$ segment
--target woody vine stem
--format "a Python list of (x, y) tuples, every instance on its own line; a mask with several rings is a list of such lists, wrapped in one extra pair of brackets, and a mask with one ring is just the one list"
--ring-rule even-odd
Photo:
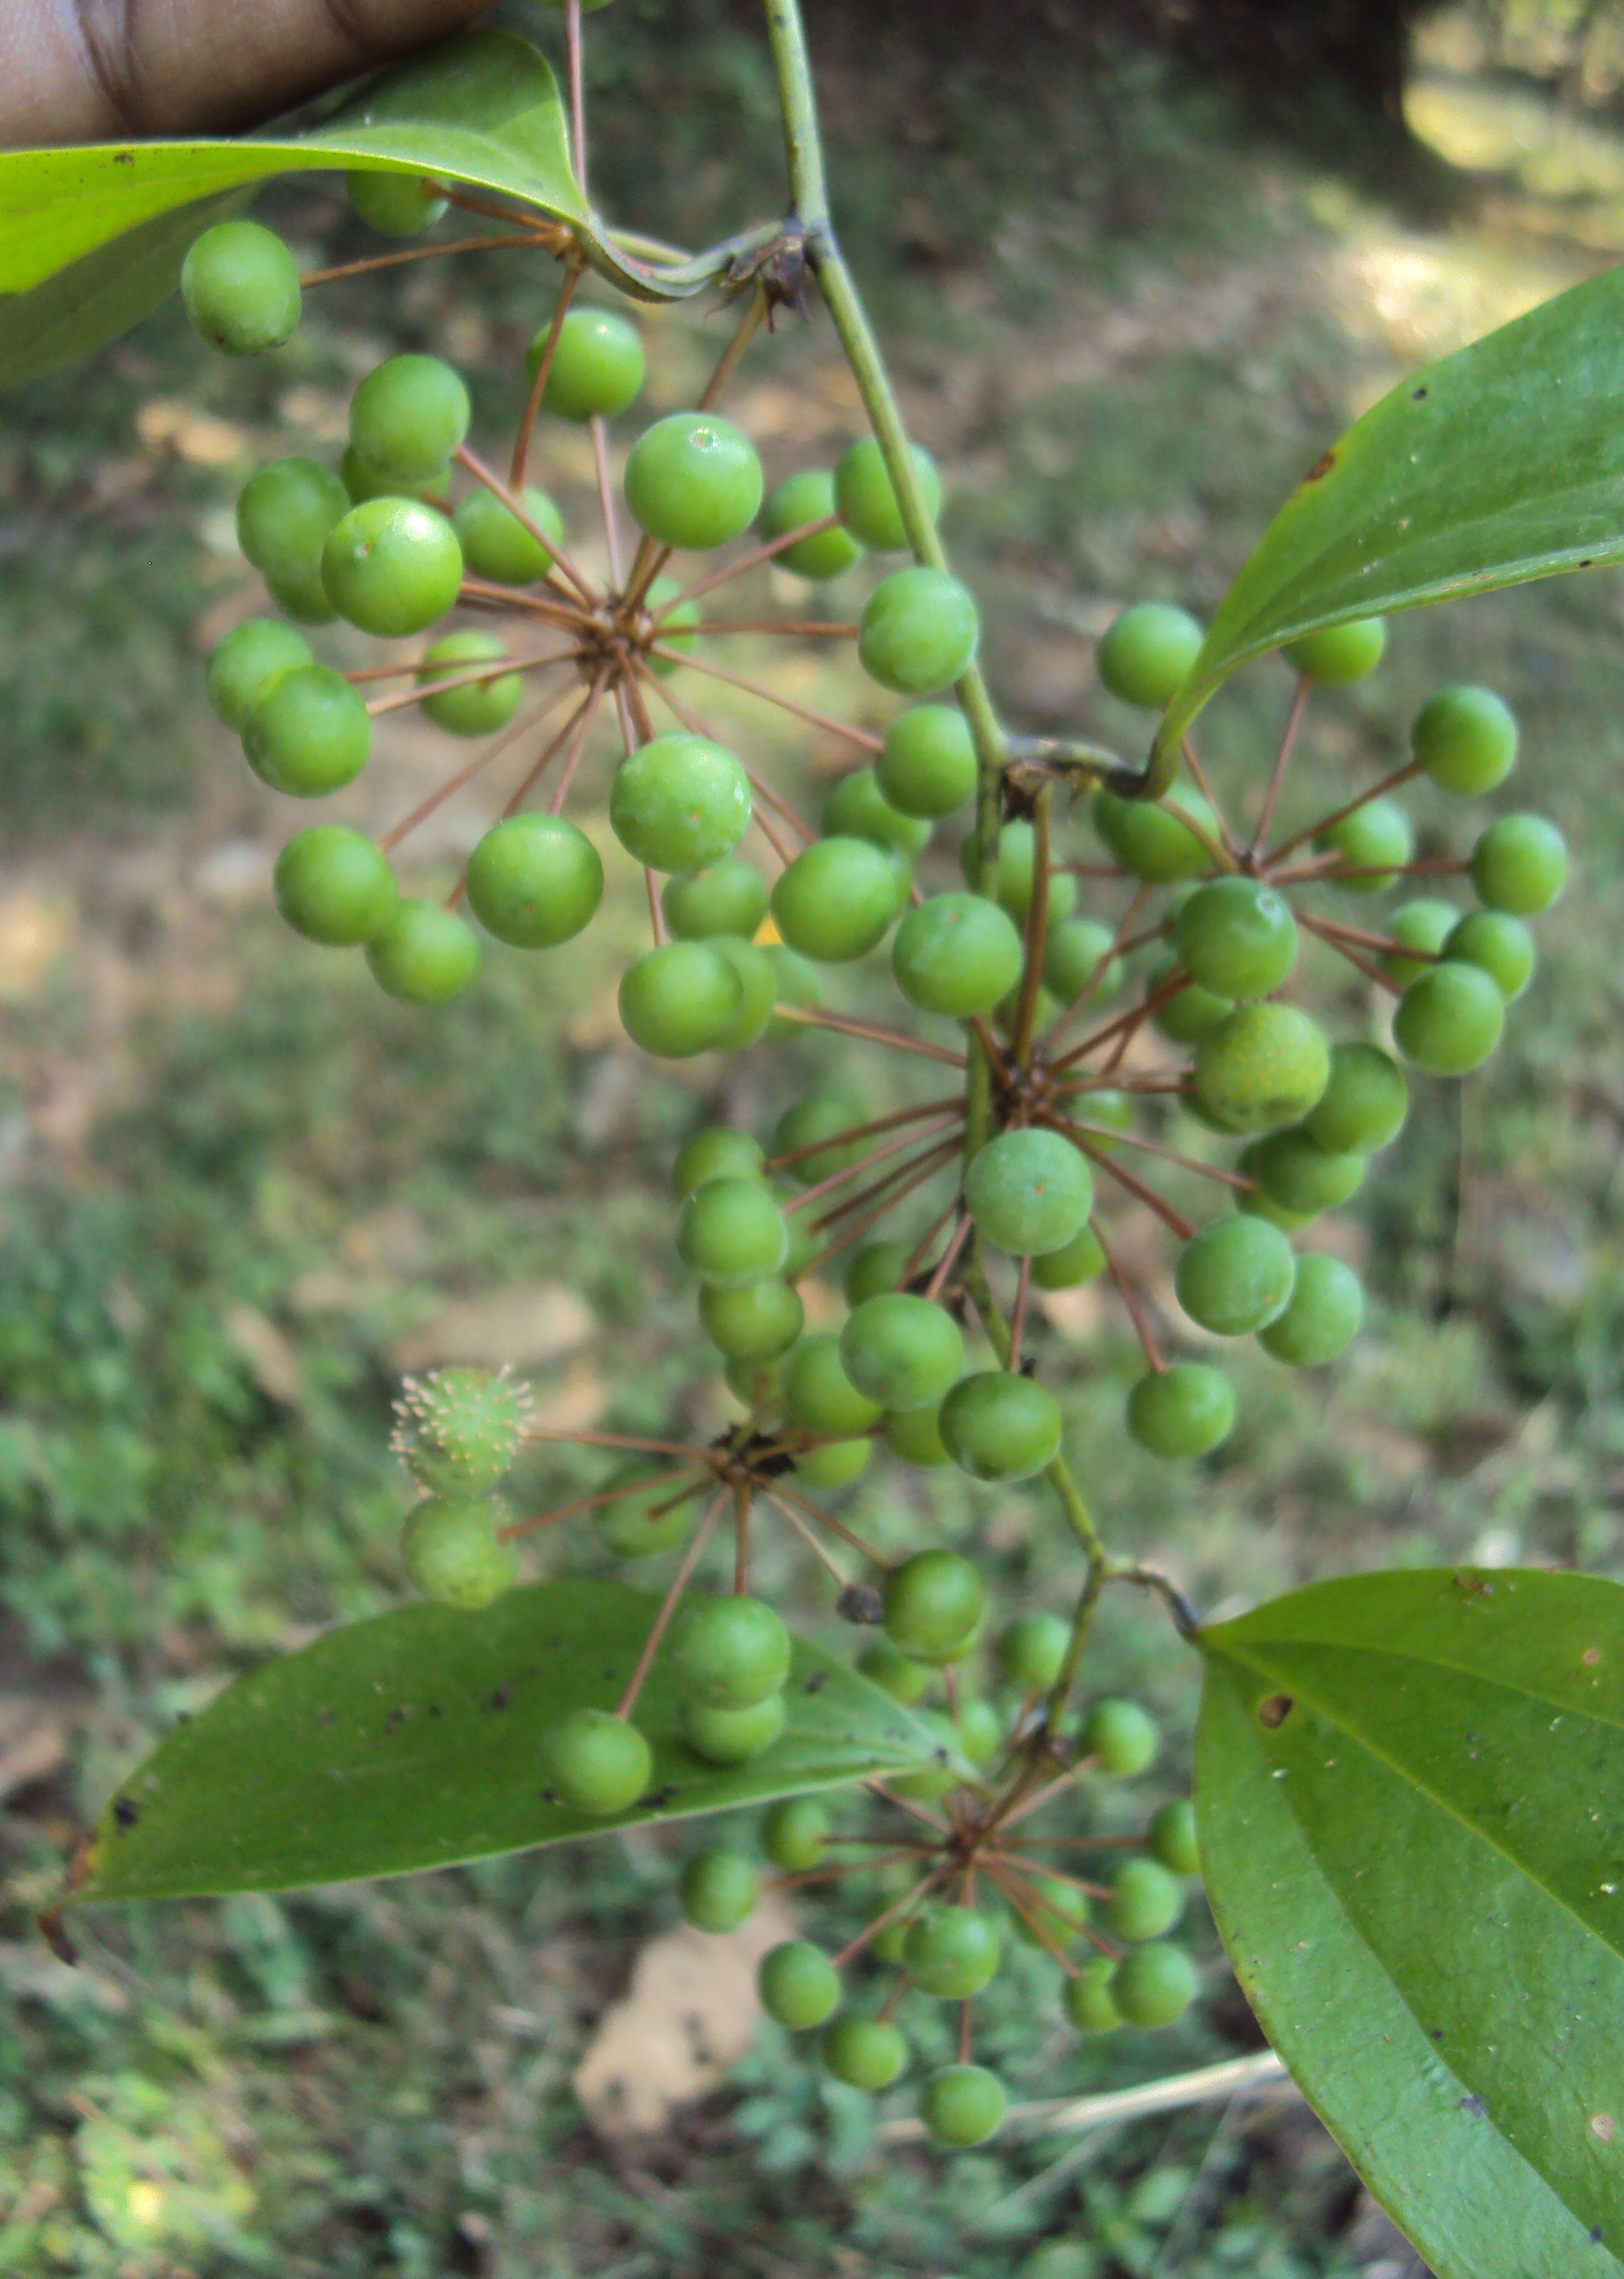
[[(803, 234), (806, 259), (821, 291), (885, 460), (910, 549), (918, 563), (946, 571), (948, 559), (921, 484), (895, 391), (831, 219), (816, 102), (799, 0), (766, 0), (766, 19), (784, 130), (793, 219)], [(1152, 1589), (1162, 1596), (1182, 1635), (1196, 1628), (1195, 1613), (1168, 1578), (1111, 1553), (1062, 1452), (1044, 1473), (1084, 1553), (1085, 1567), (1069, 1652), (1031, 1741), (1034, 1768), (1077, 1677), (1096, 1606), (1106, 1586), (1115, 1581)], [(971, 731), (977, 760), (977, 790), (971, 885), (978, 889), (996, 862), (1009, 747), (979, 664), (973, 659), (954, 689)], [(972, 1227), (958, 1272), (1002, 1367), (1018, 1365), (1012, 1331), (988, 1280), (979, 1232)], [(984, 1027), (978, 1024), (967, 1034), (966, 1164), (991, 1135), (993, 1075)], [(1030, 1056), (1030, 1023), (1023, 1023), (1011, 1050)]]

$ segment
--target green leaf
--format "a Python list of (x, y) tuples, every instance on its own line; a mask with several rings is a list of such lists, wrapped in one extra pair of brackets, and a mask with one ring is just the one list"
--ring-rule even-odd
[(746, 1765), (726, 1769), (706, 1765), (681, 1743), (676, 1693), (658, 1656), (635, 1713), (655, 1755), (651, 1799), (611, 1820), (589, 1819), (547, 1800), (538, 1746), (542, 1731), (577, 1707), (614, 1707), (660, 1604), (657, 1596), (608, 1581), (561, 1580), (516, 1589), (475, 1615), (422, 1601), (328, 1634), (229, 1685), (196, 1719), (175, 1730), (129, 1778), (101, 1818), (73, 1904), (281, 1889), (451, 1865), (619, 1827), (692, 1815), (925, 1764), (938, 1753), (935, 1738), (877, 1687), (818, 1649), (798, 1640), (786, 1692), (789, 1718), (780, 1739)]
[(1236, 1972), (1271, 2040), (1339, 2144), (1441, 2279), (1620, 2279), (1624, 2263), (1624, 1588), (1583, 1576), (1463, 1569), (1382, 1574), (1314, 1585), (1200, 1636), (1208, 1665), (1197, 1746), (1196, 1796), (1204, 1870), (1215, 1916)]
[(1160, 729), (1152, 767), (1170, 781), (1182, 734), (1218, 686), (1242, 663), (1321, 626), (1624, 559), (1624, 270), (1614, 269), (1581, 284), (1399, 384), (1328, 451), (1275, 517), (1221, 604), (1201, 652)]
[[(532, 45), (513, 34), (485, 28), (466, 33), (370, 80), (320, 125), (289, 137), (149, 142), (0, 153), (0, 378), (19, 380), (97, 342), (160, 300), (180, 267), (169, 230), (185, 230), (179, 249), (213, 215), (179, 211), (293, 170), (372, 170), (423, 175), (468, 186), (572, 226), (595, 266), (643, 300), (677, 299), (693, 294), (726, 267), (731, 248), (663, 267), (631, 258), (587, 206), (572, 172), (563, 106), (550, 65)], [(123, 301), (118, 293), (118, 265), (127, 255), (140, 271)], [(93, 302), (98, 314), (65, 330), (64, 315)]]

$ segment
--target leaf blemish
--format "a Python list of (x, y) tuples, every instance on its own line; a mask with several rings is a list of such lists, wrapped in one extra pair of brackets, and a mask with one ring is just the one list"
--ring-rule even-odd
[(1591, 1646), (1585, 1649), (1581, 1657), (1582, 1664), (1586, 1667), (1593, 1667), (1599, 1663), (1602, 1658), (1601, 1648), (1595, 1646)]
[(1486, 2112), (1485, 2102), (1482, 2096), (1476, 2093), (1470, 2093), (1459, 2099), (1459, 2109), (1475, 2117), (1482, 2117)]
[(1333, 448), (1324, 452), (1310, 469), (1304, 480), (1306, 483), (1311, 483), (1322, 480), (1337, 464), (1337, 453)]
[(1610, 2144), (1615, 2133), (1617, 2125), (1613, 2116), (1606, 2113), (1598, 2113), (1591, 2117), (1589, 2125), (1591, 2134), (1603, 2145)]
[(1260, 1704), (1258, 1713), (1260, 1723), (1268, 1730), (1276, 1730), (1283, 1723), (1295, 1707), (1293, 1698), (1284, 1692), (1268, 1696)]
[(133, 1828), (140, 1819), (140, 1807), (128, 1797), (121, 1797), (116, 1800), (113, 1809), (113, 1818), (119, 1828), (126, 1830)]

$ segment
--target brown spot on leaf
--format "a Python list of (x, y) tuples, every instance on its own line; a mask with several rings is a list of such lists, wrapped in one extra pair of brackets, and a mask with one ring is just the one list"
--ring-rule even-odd
[(1591, 2117), (1589, 2124), (1591, 2134), (1603, 2145), (1610, 2144), (1615, 2133), (1617, 2125), (1614, 2116), (1606, 2113), (1598, 2113)]
[(113, 1807), (113, 1818), (119, 1828), (127, 1830), (133, 1828), (140, 1819), (140, 1808), (130, 1798), (122, 1797), (116, 1799)]
[(1260, 1705), (1258, 1713), (1260, 1723), (1268, 1730), (1276, 1730), (1284, 1723), (1295, 1706), (1293, 1698), (1283, 1692), (1267, 1697)]
[(1334, 448), (1326, 450), (1309, 470), (1304, 480), (1306, 483), (1313, 483), (1321, 480), (1333, 469), (1337, 463), (1337, 455)]
[(1429, 393), (1429, 388), (1424, 385), (1415, 388), (1412, 394), (1412, 401), (1420, 402), (1426, 400)]
[(1591, 1646), (1585, 1649), (1582, 1654), (1581, 1659), (1582, 1665), (1586, 1667), (1595, 1667), (1602, 1661), (1602, 1650), (1597, 1646)]

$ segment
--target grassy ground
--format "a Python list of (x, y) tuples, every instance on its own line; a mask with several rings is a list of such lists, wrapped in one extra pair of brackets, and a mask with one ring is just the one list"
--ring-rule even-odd
[[(362, 291), (264, 371), (209, 363), (166, 317), (96, 364), (14, 397), (0, 435), (0, 705), (7, 756), (0, 919), (4, 1308), (0, 1310), (0, 2266), (29, 2278), (211, 2279), (217, 2274), (580, 2275), (1004, 2274), (1044, 2235), (1092, 2238), (1100, 2274), (1396, 2279), (1406, 2267), (1315, 2128), (1283, 2100), (1066, 2138), (1028, 2136), (950, 2162), (877, 2142), (874, 2119), (762, 2035), (727, 2083), (648, 2144), (594, 2138), (571, 2089), (578, 2058), (650, 1929), (670, 1922), (670, 1846), (646, 1838), (370, 1888), (104, 1916), (76, 1974), (50, 1960), (31, 1929), (76, 1828), (148, 1740), (240, 1667), (397, 1596), (401, 1482), (383, 1444), (397, 1373), (455, 1340), (524, 1369), (559, 1421), (707, 1422), (662, 1183), (673, 1140), (716, 1110), (760, 1123), (831, 1058), (810, 1045), (733, 1076), (639, 1063), (617, 1039), (609, 985), (639, 923), (624, 893), (557, 977), (499, 955), (468, 1001), (431, 1019), (388, 1005), (350, 963), (301, 947), (266, 912), (269, 863), (288, 825), (201, 706), (197, 652), (254, 601), (229, 536), (229, 497), (253, 463), (333, 443), (352, 380), (387, 345), (431, 345), (481, 371), (480, 421), (496, 434), (538, 307), (527, 272), (499, 256), (484, 282)], [(1415, 90), (1416, 120), (1472, 180), (1451, 223), (1421, 225), (1237, 137), (1218, 104), (1150, 81), (1130, 58), (1073, 111), (1049, 88), (1044, 130), (951, 79), (882, 96), (836, 59), (850, 237), (891, 330), (914, 424), (949, 472), (952, 541), (987, 596), (992, 674), (1022, 725), (1138, 733), (1092, 687), (1092, 640), (1122, 598), (1151, 592), (1210, 608), (1284, 488), (1388, 380), (1614, 257), (1619, 144), (1536, 114), (1551, 162), (1531, 163), (1528, 118), (1441, 58)], [(1619, 814), (1620, 581), (1612, 573), (1406, 621), (1380, 679), (1325, 708), (1317, 744), (1329, 773), (1390, 764), (1417, 702), (1442, 679), (1488, 679), (1519, 703), (1528, 738), (1522, 796), (1569, 827), (1584, 861), (1506, 1050), (1466, 1098), (1431, 1093), (1342, 1232), (1371, 1275), (1375, 1317), (1348, 1365), (1306, 1397), (1260, 1366), (1244, 1381), (1246, 1426), (1217, 1468), (1172, 1479), (1133, 1454), (1117, 1419), (1129, 1351), (1113, 1324), (1058, 1309), (1077, 1361), (1066, 1397), (1089, 1484), (1116, 1538), (1173, 1565), (1207, 1606), (1353, 1566), (1465, 1555), (1624, 1567), (1617, 1160), (1624, 1076), (1612, 959), (1624, 905)], [(770, 200), (763, 81), (754, 50), (723, 39), (688, 52), (656, 147), (645, 153), (631, 67), (607, 68), (596, 148), (624, 210), (686, 233)], [(1253, 2045), (1207, 1941), (1213, 2000), (1188, 2028), (1087, 2048), (1053, 2030), (1040, 1965), (999, 1982), (986, 2039), (1023, 2097), (1110, 2087)], [(752, 352), (738, 408), (775, 467), (830, 457), (857, 416), (818, 321)], [(1007, 1598), (1036, 1603), (1062, 1548), (1051, 1515), (1014, 1494), (978, 1506)], [(1100, 1679), (1142, 1689), (1184, 1730), (1191, 1677), (1148, 1615), (1111, 1634)], [(1283, 685), (1260, 671), (1210, 724), (1226, 782), (1265, 765)], [(716, 323), (685, 316), (658, 327), (656, 409), (679, 400), (717, 344)], [(432, 755), (402, 733), (351, 810), (375, 825), (409, 804)], [(755, 725), (730, 702), (710, 709), (793, 778), (837, 765), (837, 746)], [(297, 243), (350, 242), (330, 203), (292, 191), (279, 210)], [(840, 667), (791, 661), (809, 701), (866, 701)], [(452, 806), (425, 860), (448, 877), (474, 812)], [(555, 444), (548, 475), (578, 518), (590, 471)], [(969, 1524), (969, 1496), (931, 1487), (933, 1517), (949, 1536)], [(893, 1483), (854, 1508), (883, 1526)]]

